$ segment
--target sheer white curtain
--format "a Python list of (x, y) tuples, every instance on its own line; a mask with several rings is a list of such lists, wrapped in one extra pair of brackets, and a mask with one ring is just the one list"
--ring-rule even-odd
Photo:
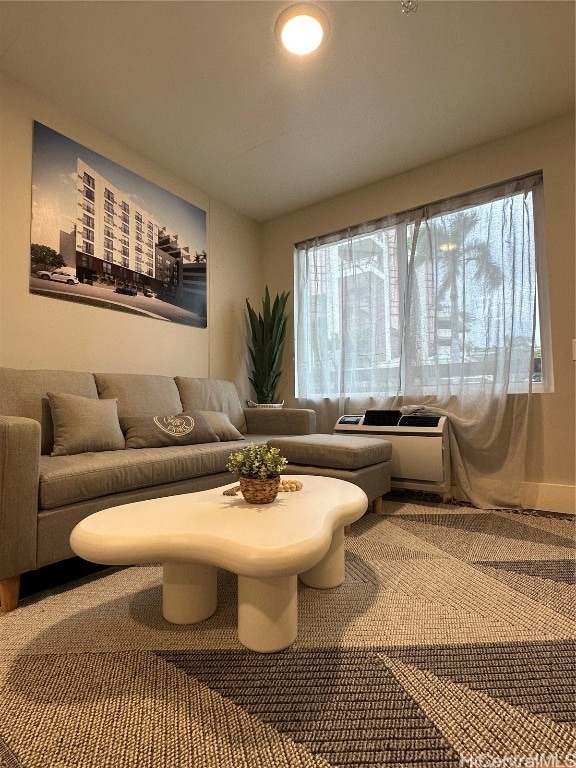
[(520, 486), (523, 476), (529, 393), (532, 387), (535, 339), (537, 332), (537, 270), (540, 290), (546, 285), (542, 230), (542, 179), (540, 173), (527, 177), (297, 245), (296, 267), (296, 391), (300, 403), (317, 411), (321, 430), (330, 432), (340, 414), (361, 412), (368, 408), (422, 407), (450, 417), (453, 472), (460, 490), (473, 503), (483, 508), (518, 506)]

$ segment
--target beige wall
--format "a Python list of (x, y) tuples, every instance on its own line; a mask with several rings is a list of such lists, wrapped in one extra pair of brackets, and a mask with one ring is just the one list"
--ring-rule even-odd
[(263, 291), (259, 257), (260, 253), (260, 225), (247, 219), (233, 209), (218, 201), (213, 200), (210, 209), (211, 218), (219, 222), (219, 226), (213, 230), (211, 245), (212, 253), (221, 255), (219, 259), (213, 258), (210, 277), (211, 296), (209, 363), (210, 376), (235, 381), (243, 399), (253, 397), (248, 380), (248, 370), (246, 298), (252, 303), (259, 302)]
[[(233, 380), (246, 392), (247, 386), (244, 362), (245, 334), (237, 319), (242, 315), (245, 298), (259, 295), (259, 225), (165, 171), (108, 135), (45, 100), (40, 94), (0, 74), (0, 365), (27, 368), (37, 367), (205, 376), (217, 376)], [(103, 155), (176, 195), (206, 210), (208, 214), (208, 329), (198, 329), (87, 306), (79, 306), (30, 294), (28, 289), (31, 203), (32, 137), (34, 119)]]
[[(546, 224), (555, 384), (555, 393), (538, 394), (533, 397), (529, 433), (529, 448), (524, 499), (525, 506), (562, 511), (574, 511), (575, 441), (575, 390), (571, 343), (575, 330), (575, 274), (574, 115), (542, 125), (307, 208), (265, 224), (262, 231), (263, 277), (274, 292), (293, 287), (293, 243), (325, 233), (540, 169), (544, 172)], [(281, 395), (290, 402), (293, 397), (293, 349), (291, 344), (285, 353)]]

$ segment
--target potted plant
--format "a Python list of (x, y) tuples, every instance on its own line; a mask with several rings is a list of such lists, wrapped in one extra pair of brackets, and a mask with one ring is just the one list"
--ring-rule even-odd
[(239, 477), (240, 490), (246, 501), (257, 504), (264, 503), (272, 503), (278, 494), (280, 482), (280, 475), (287, 465), (287, 459), (281, 455), (278, 448), (271, 448), (266, 445), (258, 445), (251, 443), (240, 450), (230, 454), (228, 458), (227, 469)]
[(255, 391), (257, 404), (274, 404), (277, 384), (281, 374), (280, 366), (286, 331), (286, 305), (290, 292), (283, 292), (271, 302), (268, 286), (265, 287), (265, 296), (262, 303), (262, 313), (257, 313), (246, 298), (251, 336), (249, 350), (252, 366), (252, 375), (249, 379)]

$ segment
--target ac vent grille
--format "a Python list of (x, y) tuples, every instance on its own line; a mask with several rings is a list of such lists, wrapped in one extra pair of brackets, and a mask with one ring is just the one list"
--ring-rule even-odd
[(431, 416), (406, 415), (401, 417), (400, 421), (398, 422), (398, 426), (409, 427), (407, 426), (424, 427), (436, 427), (439, 425), (440, 417)]
[(370, 409), (365, 412), (364, 423), (365, 426), (397, 426), (402, 416), (401, 410), (382, 410)]

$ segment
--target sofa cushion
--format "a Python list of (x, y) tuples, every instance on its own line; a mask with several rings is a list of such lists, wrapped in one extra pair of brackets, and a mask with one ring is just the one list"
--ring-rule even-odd
[(7, 368), (0, 368), (0, 414), (20, 416), (37, 420), (41, 425), (41, 452), (48, 455), (52, 450), (54, 441), (52, 418), (47, 396), (48, 390), (63, 393), (73, 394), (96, 399), (98, 395), (93, 373), (57, 370), (23, 370)]
[(117, 403), (115, 399), (98, 400), (65, 393), (47, 392), (54, 426), (54, 445), (51, 455), (56, 456), (77, 454), (92, 451), (113, 451), (125, 449), (125, 440), (118, 420)]
[(313, 435), (275, 437), (267, 441), (268, 446), (278, 448), (283, 456), (287, 458), (290, 464), (305, 465), (353, 470), (391, 460), (392, 452), (392, 444), (384, 439), (351, 435), (311, 434)]
[(227, 414), (219, 411), (196, 411), (203, 416), (214, 431), (218, 437), (220, 441), (244, 440), (245, 438), (232, 424)]
[[(109, 452), (87, 453), (70, 456), (41, 456), (40, 461), (40, 509), (46, 510), (112, 494), (185, 480), (195, 477), (227, 472), (226, 466), (230, 452), (246, 443), (209, 443), (198, 445)], [(230, 474), (230, 483), (234, 480)]]
[(244, 434), (247, 430), (246, 422), (242, 405), (240, 401), (236, 387), (232, 382), (216, 379), (181, 377), (176, 377), (175, 381), (179, 391), (184, 410), (219, 411), (226, 413), (234, 427)]
[(189, 411), (169, 416), (143, 416), (123, 417), (119, 422), (126, 439), (126, 448), (136, 449), (149, 448), (157, 448), (178, 445), (189, 445), (213, 442), (218, 442), (219, 438), (205, 417), (198, 411)]
[(120, 417), (139, 416), (168, 416), (179, 413), (183, 410), (177, 386), (173, 378), (159, 375), (131, 374), (94, 374), (99, 397), (103, 399), (118, 398), (118, 413)]

